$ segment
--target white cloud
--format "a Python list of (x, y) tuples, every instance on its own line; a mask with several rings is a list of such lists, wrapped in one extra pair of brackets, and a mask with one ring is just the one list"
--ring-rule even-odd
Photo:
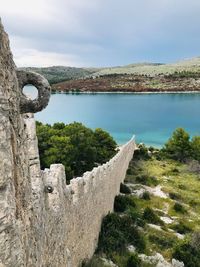
[(62, 54), (49, 52), (43, 52), (33, 49), (23, 49), (25, 50), (16, 51), (14, 58), (15, 62), (18, 67), (38, 67), (38, 66), (42, 67), (55, 66), (53, 65), (64, 66), (82, 66), (84, 65), (80, 63), (75, 55), (66, 54)]
[[(112, 65), (111, 59), (116, 64), (126, 64), (131, 63), (132, 58), (152, 58), (159, 62), (159, 55), (156, 60), (156, 54), (163, 55), (162, 60), (170, 55), (174, 53), (173, 57), (179, 50), (183, 57), (188, 56), (193, 53), (198, 54), (197, 48), (200, 46), (200, 40), (198, 32), (198, 26), (200, 22), (199, 12), (200, 8), (200, 0), (194, 0), (187, 1), (179, 0), (67, 0), (0, 0), (1, 16), (6, 29), (10, 35), (13, 52), (18, 64), (23, 64), (31, 65), (36, 64), (36, 58), (41, 65), (51, 63), (55, 65), (59, 62), (65, 62), (73, 65), (77, 64), (92, 65), (100, 65), (98, 64)], [(185, 42), (185, 55), (183, 50), (179, 48)], [(152, 57), (147, 55), (153, 53)], [(42, 60), (36, 57), (41, 56)], [(52, 60), (47, 60), (48, 56)]]

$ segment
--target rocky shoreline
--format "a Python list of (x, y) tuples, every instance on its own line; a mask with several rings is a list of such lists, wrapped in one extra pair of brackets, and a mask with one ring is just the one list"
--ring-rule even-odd
[(118, 92), (136, 93), (142, 93), (175, 92), (200, 92), (200, 76), (188, 77), (175, 77), (168, 75), (158, 75), (153, 77), (145, 75), (127, 75), (124, 74), (120, 75), (110, 75), (90, 78), (71, 80), (66, 81), (51, 85), (53, 91), (68, 92), (104, 92), (102, 93), (109, 92), (114, 93)]

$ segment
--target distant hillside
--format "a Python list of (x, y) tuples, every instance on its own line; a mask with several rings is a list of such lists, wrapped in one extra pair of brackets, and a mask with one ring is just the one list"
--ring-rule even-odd
[(104, 75), (94, 78), (88, 78), (75, 80), (71, 80), (52, 85), (53, 91), (72, 92), (177, 92), (196, 91), (200, 91), (200, 72), (196, 73), (190, 72), (177, 72), (173, 74), (152, 76), (145, 75), (131, 74), (114, 74)]
[(147, 63), (133, 64), (125, 66), (100, 69), (99, 70), (88, 75), (84, 78), (80, 79), (64, 81), (53, 85), (53, 91), (76, 92), (84, 92), (88, 91), (93, 92), (164, 92), (171, 92), (200, 91), (200, 58), (195, 58), (193, 59), (186, 60), (173, 64)]
[(50, 83), (50, 84), (57, 83), (63, 81), (74, 79), (76, 79), (83, 78), (96, 72), (100, 70), (96, 68), (79, 68), (73, 67), (55, 66), (51, 66), (53, 67), (38, 68), (34, 67), (22, 68), (20, 68), (24, 70), (33, 71), (39, 73), (45, 77)]
[(141, 92), (174, 91), (200, 91), (200, 57), (196, 57), (196, 58), (184, 60), (173, 64), (151, 63), (130, 64), (125, 66), (121, 66), (106, 68), (81, 68), (57, 66), (44, 68), (24, 68), (27, 70), (38, 72), (46, 77), (52, 85), (53, 91), (63, 91), (67, 92), (72, 91), (79, 91), (83, 92), (88, 91), (94, 92), (101, 91), (103, 92), (108, 91), (114, 92), (118, 91), (123, 92)]
[(166, 74), (171, 74), (175, 72), (188, 71), (196, 72), (196, 71), (200, 72), (200, 57), (190, 59), (171, 64), (153, 63), (146, 63), (132, 64), (120, 67), (116, 67), (100, 69), (100, 70), (90, 75), (95, 77), (104, 75), (113, 74), (129, 74), (148, 75), (153, 76), (163, 74), (168, 75)]

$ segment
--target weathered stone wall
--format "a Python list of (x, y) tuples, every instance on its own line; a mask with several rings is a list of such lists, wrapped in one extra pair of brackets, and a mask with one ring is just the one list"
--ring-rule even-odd
[[(55, 164), (41, 173), (39, 166), (35, 132), (35, 125), (34, 118), (30, 118), (25, 120), (29, 130), (29, 153), (31, 160), (30, 168), (33, 199), (32, 203), (35, 216), (35, 231), (34, 236), (37, 237), (36, 242), (39, 248), (35, 260), (37, 259), (38, 266), (46, 266), (59, 267), (70, 266), (74, 267), (79, 266), (81, 260), (86, 259), (91, 257), (96, 247), (102, 219), (108, 212), (113, 210), (114, 197), (119, 193), (120, 184), (124, 179), (129, 162), (133, 155), (135, 145), (133, 140), (123, 146), (118, 154), (107, 163), (86, 173), (82, 177), (71, 180), (70, 185), (66, 185), (66, 179), (63, 165), (59, 164)], [(48, 186), (52, 186), (54, 190), (53, 193), (45, 193), (44, 189)]]
[[(123, 180), (130, 160), (136, 147), (133, 140), (122, 147), (117, 155), (107, 163), (86, 173), (83, 177), (71, 180), (70, 186), (65, 184), (65, 174), (63, 165), (56, 164), (44, 171), (40, 171), (40, 166), (34, 117), (30, 114), (20, 114), (24, 112), (41, 110), (47, 103), (49, 86), (41, 76), (17, 72), (9, 47), (8, 38), (0, 22), (0, 267), (75, 267), (79, 266), (82, 260), (91, 257), (97, 244), (102, 218), (113, 209), (114, 196), (119, 192), (120, 184)], [(39, 100), (32, 102), (24, 98), (21, 89), (28, 81), (39, 87)], [(46, 191), (46, 186), (52, 186), (54, 190), (51, 194)]]

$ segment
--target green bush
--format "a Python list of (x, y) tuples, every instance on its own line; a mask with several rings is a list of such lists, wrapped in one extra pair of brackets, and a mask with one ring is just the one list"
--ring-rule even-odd
[(127, 175), (132, 175), (133, 174), (133, 170), (129, 167), (127, 170), (127, 174), (126, 172)]
[(191, 157), (191, 150), (192, 152), (190, 141), (190, 137), (188, 133), (183, 129), (181, 128), (179, 128), (175, 130), (172, 136), (165, 145), (165, 146), (162, 150), (167, 156), (173, 159), (178, 160), (182, 162), (186, 161), (187, 159)]
[(191, 143), (192, 154), (192, 158), (198, 161), (199, 163), (200, 161), (200, 136), (196, 136), (192, 138)]
[(171, 248), (173, 247), (175, 243), (175, 239), (173, 237), (169, 236), (166, 237), (164, 234), (164, 236), (162, 235), (150, 234), (149, 236), (149, 240), (153, 243), (158, 245), (161, 249), (166, 249)]
[(155, 212), (154, 210), (148, 207), (146, 207), (143, 214), (143, 219), (147, 221), (149, 223), (163, 225), (165, 224), (163, 222)]
[(130, 196), (119, 195), (115, 197), (114, 206), (114, 211), (117, 212), (123, 212), (129, 208), (130, 207), (135, 207), (136, 205), (132, 197)]
[(185, 267), (200, 267), (200, 250), (195, 248), (191, 246), (190, 242), (186, 242), (188, 243), (179, 244), (175, 249), (172, 256), (176, 259), (180, 261), (184, 262)]
[(142, 196), (142, 199), (146, 200), (150, 200), (151, 199), (150, 194), (148, 191), (145, 191)]
[(174, 192), (170, 192), (169, 195), (170, 198), (174, 200), (181, 200), (181, 198), (180, 194)]
[(127, 194), (131, 194), (131, 189), (125, 184), (121, 183), (120, 186), (120, 193)]
[(127, 263), (127, 267), (141, 267), (142, 266), (142, 262), (140, 258), (139, 258), (137, 254), (135, 254), (131, 255), (128, 259)]
[(144, 219), (143, 220), (142, 215), (137, 209), (133, 208), (128, 211), (128, 215), (130, 216), (133, 221), (135, 225), (142, 227), (144, 227), (146, 223)]
[(194, 207), (198, 206), (198, 202), (193, 199), (191, 201), (190, 199), (189, 205), (194, 208)]
[(146, 160), (150, 158), (148, 151), (148, 148), (143, 144), (139, 144), (138, 146), (138, 150), (135, 150), (134, 155), (134, 159), (138, 159), (137, 160), (141, 159)]
[(150, 186), (154, 185), (152, 186), (156, 186), (158, 185), (158, 181), (156, 177), (152, 176), (149, 176), (145, 174), (141, 175), (136, 176), (135, 180), (136, 182), (144, 185)]
[(114, 251), (121, 251), (125, 248), (127, 241), (121, 228), (121, 224), (122, 224), (120, 216), (114, 213), (107, 215), (103, 220), (101, 228), (101, 232), (100, 232), (98, 245), (97, 252), (103, 252), (108, 254)]
[(186, 213), (186, 210), (182, 204), (178, 202), (177, 201), (174, 205), (174, 207), (173, 207), (176, 212), (182, 213)]
[(176, 167), (172, 169), (171, 172), (176, 174), (180, 172), (178, 168), (176, 168)]
[(171, 227), (172, 229), (181, 234), (186, 234), (192, 232), (192, 228), (184, 223), (185, 222), (181, 222), (172, 226)]
[(180, 188), (179, 189), (183, 190), (187, 190), (187, 189), (186, 185), (182, 184), (181, 184), (177, 186)]
[(138, 231), (134, 224), (134, 222), (130, 215), (126, 215), (122, 216), (122, 217), (115, 213), (111, 213), (113, 214), (108, 214), (103, 220), (99, 237), (97, 252), (105, 253), (110, 256), (112, 252), (124, 252), (129, 244), (133, 244), (137, 249), (140, 252), (144, 252), (146, 245), (145, 241), (144, 236), (141, 232)]

